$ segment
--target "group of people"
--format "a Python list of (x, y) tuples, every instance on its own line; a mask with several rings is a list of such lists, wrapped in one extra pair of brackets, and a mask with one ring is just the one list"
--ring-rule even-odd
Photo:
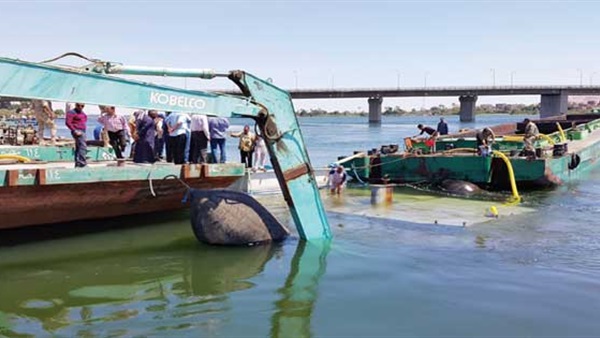
[(436, 151), (435, 146), (438, 137), (443, 135), (447, 135), (449, 131), (448, 125), (444, 118), (442, 117), (439, 122), (436, 129), (428, 126), (424, 126), (423, 124), (418, 124), (417, 127), (420, 131), (420, 133), (412, 138), (422, 136), (426, 133), (428, 135), (424, 143), (434, 152)]
[[(159, 113), (155, 110), (138, 110), (130, 117), (118, 114), (114, 106), (99, 106), (100, 114), (97, 120), (98, 124), (94, 131), (94, 139), (99, 140), (104, 139), (113, 149), (118, 159), (124, 159), (127, 146), (131, 143), (130, 156), (135, 163), (153, 163), (164, 159), (163, 154), (166, 153), (166, 161), (176, 164), (193, 163), (225, 163), (227, 159), (226, 150), (226, 140), (228, 136), (239, 138), (240, 161), (248, 168), (264, 171), (267, 158), (267, 149), (264, 138), (250, 131), (248, 124), (239, 132), (227, 133), (230, 126), (228, 119), (221, 117), (210, 117), (198, 114), (189, 115), (184, 113), (174, 112)], [(65, 122), (75, 142), (75, 167), (84, 167), (88, 164), (86, 158), (87, 148), (86, 134), (88, 117), (84, 110), (85, 103), (67, 104)], [(39, 127), (38, 135), (40, 144), (44, 144), (44, 130), (50, 129), (51, 142), (54, 146), (56, 139), (55, 115), (50, 101), (40, 100), (33, 100), (32, 105)], [(208, 149), (209, 145), (212, 158), (209, 158)]]
[[(523, 122), (524, 128), (523, 142), (524, 146), (522, 154), (529, 157), (536, 157), (534, 144), (540, 134), (536, 124), (528, 118), (525, 118)], [(495, 134), (491, 128), (486, 127), (476, 133), (476, 139), (477, 153), (481, 156), (491, 156), (492, 152), (492, 145), (495, 141)]]
[[(436, 129), (420, 124), (416, 127), (420, 130), (420, 134), (413, 137), (417, 137), (426, 134), (428, 135), (427, 139), (424, 141), (426, 145), (432, 149), (432, 152), (435, 152), (435, 145), (436, 141), (439, 136), (448, 134), (448, 126), (443, 117), (441, 117)], [(482, 156), (490, 156), (492, 153), (492, 145), (495, 141), (495, 134), (491, 128), (486, 127), (476, 132), (476, 145), (477, 153)], [(534, 142), (539, 136), (539, 131), (537, 125), (528, 118), (525, 118), (523, 122), (525, 127), (523, 140), (524, 146), (523, 153), (529, 156), (535, 156), (535, 151)]]

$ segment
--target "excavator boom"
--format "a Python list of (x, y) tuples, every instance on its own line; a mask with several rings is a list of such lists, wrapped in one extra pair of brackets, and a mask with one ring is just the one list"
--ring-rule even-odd
[[(228, 117), (249, 117), (255, 120), (265, 140), (284, 197), (289, 207), (300, 237), (307, 240), (332, 237), (313, 171), (289, 94), (268, 82), (242, 71), (233, 71), (226, 74), (218, 74), (210, 70), (156, 68), (140, 67), (101, 62), (88, 67), (76, 69), (4, 58), (0, 58), (0, 96), (15, 97), (114, 106), (138, 109), (149, 109)], [(142, 82), (108, 75), (116, 73), (121, 74), (177, 76), (195, 76), (208, 79), (217, 76), (226, 76), (240, 88), (242, 95), (236, 96), (209, 92), (188, 90)]]

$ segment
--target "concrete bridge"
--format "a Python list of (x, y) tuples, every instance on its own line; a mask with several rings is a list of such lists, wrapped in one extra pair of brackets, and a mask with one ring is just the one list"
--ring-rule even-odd
[(426, 87), (404, 88), (357, 88), (289, 90), (293, 99), (321, 99), (344, 98), (367, 98), (369, 106), (369, 123), (381, 123), (383, 97), (458, 97), (460, 104), (460, 120), (464, 122), (474, 121), (475, 117), (475, 109), (477, 98), (481, 96), (541, 95), (540, 116), (545, 117), (560, 115), (567, 113), (568, 103), (568, 96), (573, 95), (600, 95), (600, 86), (494, 86), (466, 87)]
[[(568, 108), (568, 96), (577, 96), (600, 95), (600, 86), (467, 86), (462, 87), (426, 87), (404, 88), (350, 88), (328, 89), (304, 89), (288, 90), (293, 99), (367, 98), (369, 106), (369, 122), (376, 124), (381, 122), (383, 97), (458, 97), (460, 104), (460, 121), (465, 122), (474, 121), (476, 103), (478, 96), (503, 96), (526, 95), (540, 95), (541, 99), (540, 112), (540, 117), (547, 117), (565, 114)], [(0, 101), (0, 107), (11, 101), (17, 101), (21, 99), (4, 97)], [(225, 91), (219, 91), (230, 94), (239, 94), (239, 92)]]

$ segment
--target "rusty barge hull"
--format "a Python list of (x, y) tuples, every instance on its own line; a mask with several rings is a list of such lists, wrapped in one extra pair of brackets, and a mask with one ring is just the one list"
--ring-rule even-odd
[(38, 165), (2, 166), (11, 168), (0, 168), (0, 229), (4, 229), (84, 220), (101, 219), (113, 217), (181, 209), (187, 207), (182, 201), (188, 189), (182, 182), (193, 188), (203, 189), (224, 188), (236, 182), (244, 173), (243, 165), (233, 164), (212, 164), (210, 165), (162, 165), (142, 166), (130, 165), (122, 167), (99, 166), (81, 169), (66, 168)]

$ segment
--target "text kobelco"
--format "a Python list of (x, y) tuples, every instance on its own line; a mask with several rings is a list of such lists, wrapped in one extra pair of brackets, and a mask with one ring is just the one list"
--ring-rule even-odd
[(205, 101), (201, 99), (186, 97), (184, 96), (172, 95), (156, 92), (150, 92), (150, 103), (156, 103), (165, 105), (174, 106), (181, 108), (204, 109), (206, 105)]

